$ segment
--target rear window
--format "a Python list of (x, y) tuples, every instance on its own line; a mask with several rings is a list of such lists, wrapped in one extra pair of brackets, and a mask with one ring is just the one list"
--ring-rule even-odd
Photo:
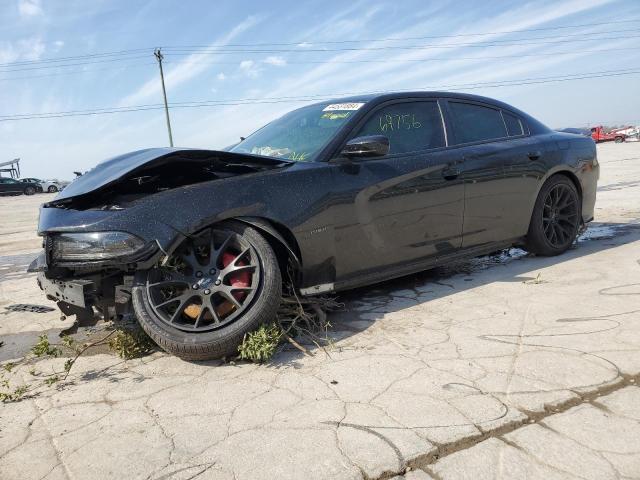
[(524, 129), (521, 120), (517, 117), (504, 111), (502, 112), (507, 130), (509, 136), (518, 136), (524, 134)]
[(456, 131), (455, 135), (457, 144), (466, 143), (496, 139), (507, 137), (506, 129), (500, 111), (492, 108), (473, 104), (450, 102), (449, 104)]

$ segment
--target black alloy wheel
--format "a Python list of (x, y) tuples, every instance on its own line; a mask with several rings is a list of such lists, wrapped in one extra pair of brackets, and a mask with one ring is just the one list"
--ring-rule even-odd
[(24, 194), (27, 195), (31, 195), (35, 194), (36, 191), (34, 187), (32, 186), (27, 186), (24, 190)]
[(185, 248), (170, 259), (170, 266), (152, 271), (147, 281), (146, 287), (151, 306), (158, 317), (170, 325), (181, 330), (199, 332), (219, 328), (231, 322), (246, 310), (257, 290), (260, 279), (260, 266), (255, 249), (237, 233), (210, 230), (208, 244), (203, 243), (201, 238), (194, 239), (189, 246)]
[(581, 198), (573, 182), (564, 175), (554, 175), (544, 184), (538, 196), (527, 235), (526, 248), (530, 251), (539, 255), (551, 256), (563, 253), (571, 246), (577, 235), (581, 222)]
[(556, 248), (562, 248), (568, 241), (572, 242), (575, 236), (578, 219), (578, 212), (577, 197), (575, 194), (575, 189), (571, 189), (568, 185), (561, 183), (554, 186), (548, 193), (544, 202), (543, 218), (542, 218), (544, 234), (549, 244)]
[(173, 354), (189, 360), (201, 360), (236, 355), (238, 346), (246, 333), (274, 319), (281, 299), (281, 277), (277, 259), (269, 244), (255, 229), (239, 222), (230, 221), (207, 229), (184, 241), (166, 261), (147, 271), (138, 272), (132, 296), (134, 311), (142, 327), (159, 346)]

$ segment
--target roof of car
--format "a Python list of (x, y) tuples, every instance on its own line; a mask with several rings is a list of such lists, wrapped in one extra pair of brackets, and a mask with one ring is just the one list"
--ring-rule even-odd
[(479, 102), (488, 104), (497, 108), (506, 109), (518, 114), (527, 119), (530, 124), (536, 124), (540, 130), (549, 130), (542, 123), (528, 114), (510, 105), (495, 99), (478, 95), (457, 92), (435, 91), (401, 91), (397, 92), (389, 92), (360, 95), (338, 98), (315, 103), (314, 105), (322, 105), (338, 103), (353, 103), (358, 102), (378, 104), (390, 100), (395, 100), (407, 98), (445, 98)]
[(456, 92), (434, 91), (400, 91), (396, 92), (375, 93), (335, 98), (316, 103), (316, 104), (337, 103), (369, 102), (373, 100), (379, 102), (393, 99), (412, 98), (420, 97), (424, 98), (443, 97), (482, 102), (513, 108), (506, 104), (497, 100), (487, 97), (476, 95)]

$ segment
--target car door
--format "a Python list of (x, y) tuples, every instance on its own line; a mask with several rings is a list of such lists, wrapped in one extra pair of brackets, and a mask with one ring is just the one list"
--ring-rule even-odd
[(20, 183), (12, 179), (6, 178), (3, 179), (0, 179), (0, 193), (14, 193), (20, 191), (22, 191), (18, 188), (19, 184)]
[(526, 235), (529, 227), (531, 212), (536, 199), (541, 180), (547, 172), (546, 163), (550, 154), (546, 145), (536, 136), (531, 136), (526, 122), (515, 113), (503, 109), (501, 112), (507, 129), (509, 152), (504, 161), (505, 189), (504, 203), (510, 206), (505, 211), (505, 224), (504, 229), (506, 238), (516, 238)]
[(453, 127), (452, 143), (458, 146), (464, 159), (462, 176), (465, 190), (464, 197), (463, 248), (474, 247), (510, 239), (514, 237), (513, 221), (517, 211), (514, 207), (514, 182), (506, 173), (524, 153), (524, 145), (518, 145), (509, 139), (507, 128), (500, 109), (493, 106), (475, 102), (451, 99), (447, 103), (447, 111)]
[(387, 156), (342, 162), (333, 167), (334, 189), (340, 191), (340, 208), (335, 210), (336, 280), (344, 281), (351, 277), (374, 272), (379, 269), (406, 264), (449, 253), (460, 247), (463, 215), (463, 186), (459, 175), (459, 156), (446, 148), (446, 130), (438, 100), (413, 100), (387, 102), (370, 112), (350, 134), (349, 139), (371, 135), (383, 135), (389, 138), (390, 150)]

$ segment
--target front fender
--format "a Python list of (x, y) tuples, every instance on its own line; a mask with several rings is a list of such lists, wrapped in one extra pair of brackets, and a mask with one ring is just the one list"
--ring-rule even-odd
[(256, 217), (237, 217), (234, 219), (246, 223), (271, 236), (277, 241), (286, 249), (296, 268), (296, 269), (300, 269), (302, 265), (298, 254), (294, 251), (293, 247), (268, 220)]

